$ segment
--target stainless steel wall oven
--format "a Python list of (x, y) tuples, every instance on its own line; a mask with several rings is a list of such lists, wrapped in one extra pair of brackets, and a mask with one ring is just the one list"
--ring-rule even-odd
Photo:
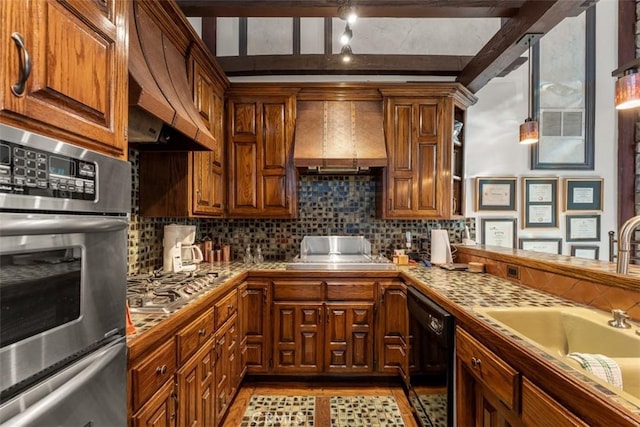
[(126, 425), (126, 344), (125, 340), (127, 231), (130, 206), (131, 171), (129, 163), (13, 127), (0, 125), (0, 422), (15, 425)]
[(413, 288), (409, 288), (407, 301), (408, 305), (410, 324), (410, 368), (408, 392), (408, 400), (412, 407), (417, 421), (423, 427), (449, 427), (454, 425), (454, 350), (455, 318), (440, 306)]

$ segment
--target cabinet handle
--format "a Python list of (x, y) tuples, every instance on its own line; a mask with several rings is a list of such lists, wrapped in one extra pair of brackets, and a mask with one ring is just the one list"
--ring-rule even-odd
[[(202, 200), (202, 194), (200, 189), (196, 190), (197, 199), (197, 203), (200, 204)], [(200, 185), (201, 187), (201, 182)]]
[(19, 32), (14, 32), (11, 36), (15, 43), (18, 49), (22, 52), (22, 56), (20, 62), (21, 69), (20, 72), (20, 79), (15, 84), (11, 86), (11, 90), (13, 94), (19, 97), (24, 95), (26, 87), (25, 83), (29, 77), (32, 69), (31, 59), (25, 45), (23, 36)]
[(206, 329), (200, 329), (199, 331), (198, 329), (198, 334), (201, 336), (205, 336), (206, 332)]
[(393, 206), (392, 198), (389, 198), (388, 209), (389, 211), (393, 210), (392, 204)]
[(480, 369), (481, 367), (481, 360), (474, 357), (472, 357), (471, 361), (472, 367), (476, 369)]
[(167, 366), (165, 365), (163, 365), (156, 368), (156, 374), (158, 375), (162, 375), (166, 374), (167, 370)]
[(318, 318), (317, 323), (320, 324), (321, 322), (321, 309), (319, 308), (318, 307), (317, 312)]
[(233, 306), (232, 304), (228, 304), (227, 307), (229, 313), (230, 311), (230, 314), (233, 310)]

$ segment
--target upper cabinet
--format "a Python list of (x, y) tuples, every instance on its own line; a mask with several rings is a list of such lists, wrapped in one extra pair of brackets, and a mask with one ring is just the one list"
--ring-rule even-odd
[(3, 1), (0, 5), (0, 20), (3, 24), (1, 32), (4, 40), (1, 50), (0, 78), (3, 88), (0, 92), (0, 121), (36, 131), (109, 155), (122, 158), (126, 157), (128, 20), (125, 1), (107, 0), (90, 2), (82, 0), (39, 0), (31, 2), (19, 1)]
[(385, 110), (385, 131), (388, 160), (388, 166), (382, 177), (382, 188), (379, 194), (378, 207), (380, 215), (386, 219), (452, 218), (464, 215), (464, 183), (463, 130), (454, 133), (455, 123), (464, 124), (466, 108), (477, 99), (461, 85), (454, 83), (435, 83), (413, 87), (409, 85), (381, 89), (384, 96)]
[(296, 172), (293, 163), (293, 137), (295, 114), (295, 90), (264, 89), (257, 86), (232, 87), (227, 93), (227, 129), (228, 200), (229, 204), (227, 213), (228, 217), (241, 217), (292, 218), (296, 216), (297, 209), (296, 186)]

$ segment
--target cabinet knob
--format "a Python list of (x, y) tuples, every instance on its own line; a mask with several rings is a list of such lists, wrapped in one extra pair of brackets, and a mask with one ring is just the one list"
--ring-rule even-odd
[(205, 336), (206, 332), (206, 329), (200, 329), (199, 331), (198, 329), (198, 334), (201, 336)]
[(162, 375), (166, 374), (167, 370), (167, 366), (165, 365), (163, 365), (156, 368), (156, 374), (158, 375)]
[(229, 312), (233, 311), (233, 306), (232, 304), (229, 304), (228, 303), (227, 308)]
[(473, 357), (472, 357), (471, 361), (472, 367), (476, 369), (480, 369), (481, 367), (481, 360), (477, 358)]
[(26, 48), (23, 36), (19, 32), (14, 32), (11, 36), (18, 49), (22, 52), (22, 56), (20, 62), (21, 67), (19, 80), (10, 87), (13, 94), (19, 97), (24, 95), (26, 87), (26, 82), (30, 75), (32, 67), (30, 56)]

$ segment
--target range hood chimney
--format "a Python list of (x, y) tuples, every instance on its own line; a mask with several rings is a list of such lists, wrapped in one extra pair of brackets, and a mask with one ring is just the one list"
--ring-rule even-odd
[(129, 142), (133, 147), (143, 150), (192, 151), (211, 150), (216, 146), (216, 142), (197, 110), (193, 101), (187, 75), (187, 67), (185, 57), (171, 41), (152, 17), (153, 12), (149, 9), (153, 3), (135, 0), (129, 2), (130, 25), (129, 36), (129, 123), (128, 137)]
[(353, 101), (314, 100), (297, 102), (296, 125), (294, 144), (294, 164), (303, 173), (320, 173), (334, 174), (367, 173), (372, 168), (387, 166), (387, 156), (384, 135), (382, 101)]

